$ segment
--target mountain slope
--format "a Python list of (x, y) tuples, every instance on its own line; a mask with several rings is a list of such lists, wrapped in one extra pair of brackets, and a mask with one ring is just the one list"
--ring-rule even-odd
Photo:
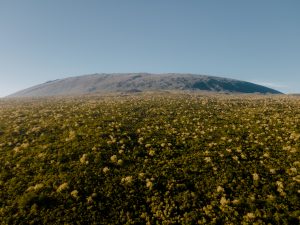
[(116, 92), (129, 92), (146, 91), (169, 90), (197, 90), (221, 92), (246, 93), (266, 93), (279, 94), (280, 92), (270, 88), (248, 82), (225, 78), (211, 76), (188, 74), (157, 74), (137, 73), (123, 74), (96, 74), (73, 77), (51, 81), (17, 92), (7, 97), (35, 97), (48, 96), (71, 95), (80, 95), (93, 93)]

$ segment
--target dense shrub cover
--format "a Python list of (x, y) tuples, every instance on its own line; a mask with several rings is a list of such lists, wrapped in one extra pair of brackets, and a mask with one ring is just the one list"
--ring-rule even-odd
[(300, 183), (300, 98), (278, 96), (224, 95), (205, 95), (186, 93), (157, 94), (139, 94), (124, 96), (91, 96), (76, 98), (54, 98), (7, 100), (0, 100), (0, 224), (298, 224), (300, 216), (299, 203)]

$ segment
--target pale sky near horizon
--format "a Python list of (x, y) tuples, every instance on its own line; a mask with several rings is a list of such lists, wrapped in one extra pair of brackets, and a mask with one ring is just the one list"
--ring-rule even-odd
[(37, 84), (64, 77), (95, 73), (133, 72), (165, 73), (170, 72), (204, 74), (231, 78), (258, 83), (288, 93), (300, 92), (300, 0), (253, 0), (249, 1), (233, 0), (125, 0), (25, 0), (0, 0), (0, 97)]

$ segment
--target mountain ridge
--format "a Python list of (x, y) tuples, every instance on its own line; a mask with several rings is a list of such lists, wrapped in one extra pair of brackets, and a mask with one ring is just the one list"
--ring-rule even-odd
[(36, 85), (12, 94), (6, 97), (36, 97), (59, 96), (79, 95), (116, 92), (134, 92), (153, 91), (176, 90), (205, 91), (214, 92), (239, 93), (282, 94), (282, 93), (276, 90), (260, 85), (249, 82), (233, 79), (214, 76), (192, 74), (188, 73), (168, 73), (162, 74), (140, 73), (95, 73), (97, 74), (92, 74), (70, 77), (48, 81), (44, 83)]

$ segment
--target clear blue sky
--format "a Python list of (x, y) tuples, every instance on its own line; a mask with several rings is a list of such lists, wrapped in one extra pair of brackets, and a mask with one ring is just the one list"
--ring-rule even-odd
[(264, 84), (285, 92), (300, 92), (300, 0), (150, 0), (25, 0), (0, 0), (0, 97), (24, 88), (50, 80), (65, 77), (100, 72), (151, 72), (155, 73), (174, 72), (206, 74), (234, 78)]

